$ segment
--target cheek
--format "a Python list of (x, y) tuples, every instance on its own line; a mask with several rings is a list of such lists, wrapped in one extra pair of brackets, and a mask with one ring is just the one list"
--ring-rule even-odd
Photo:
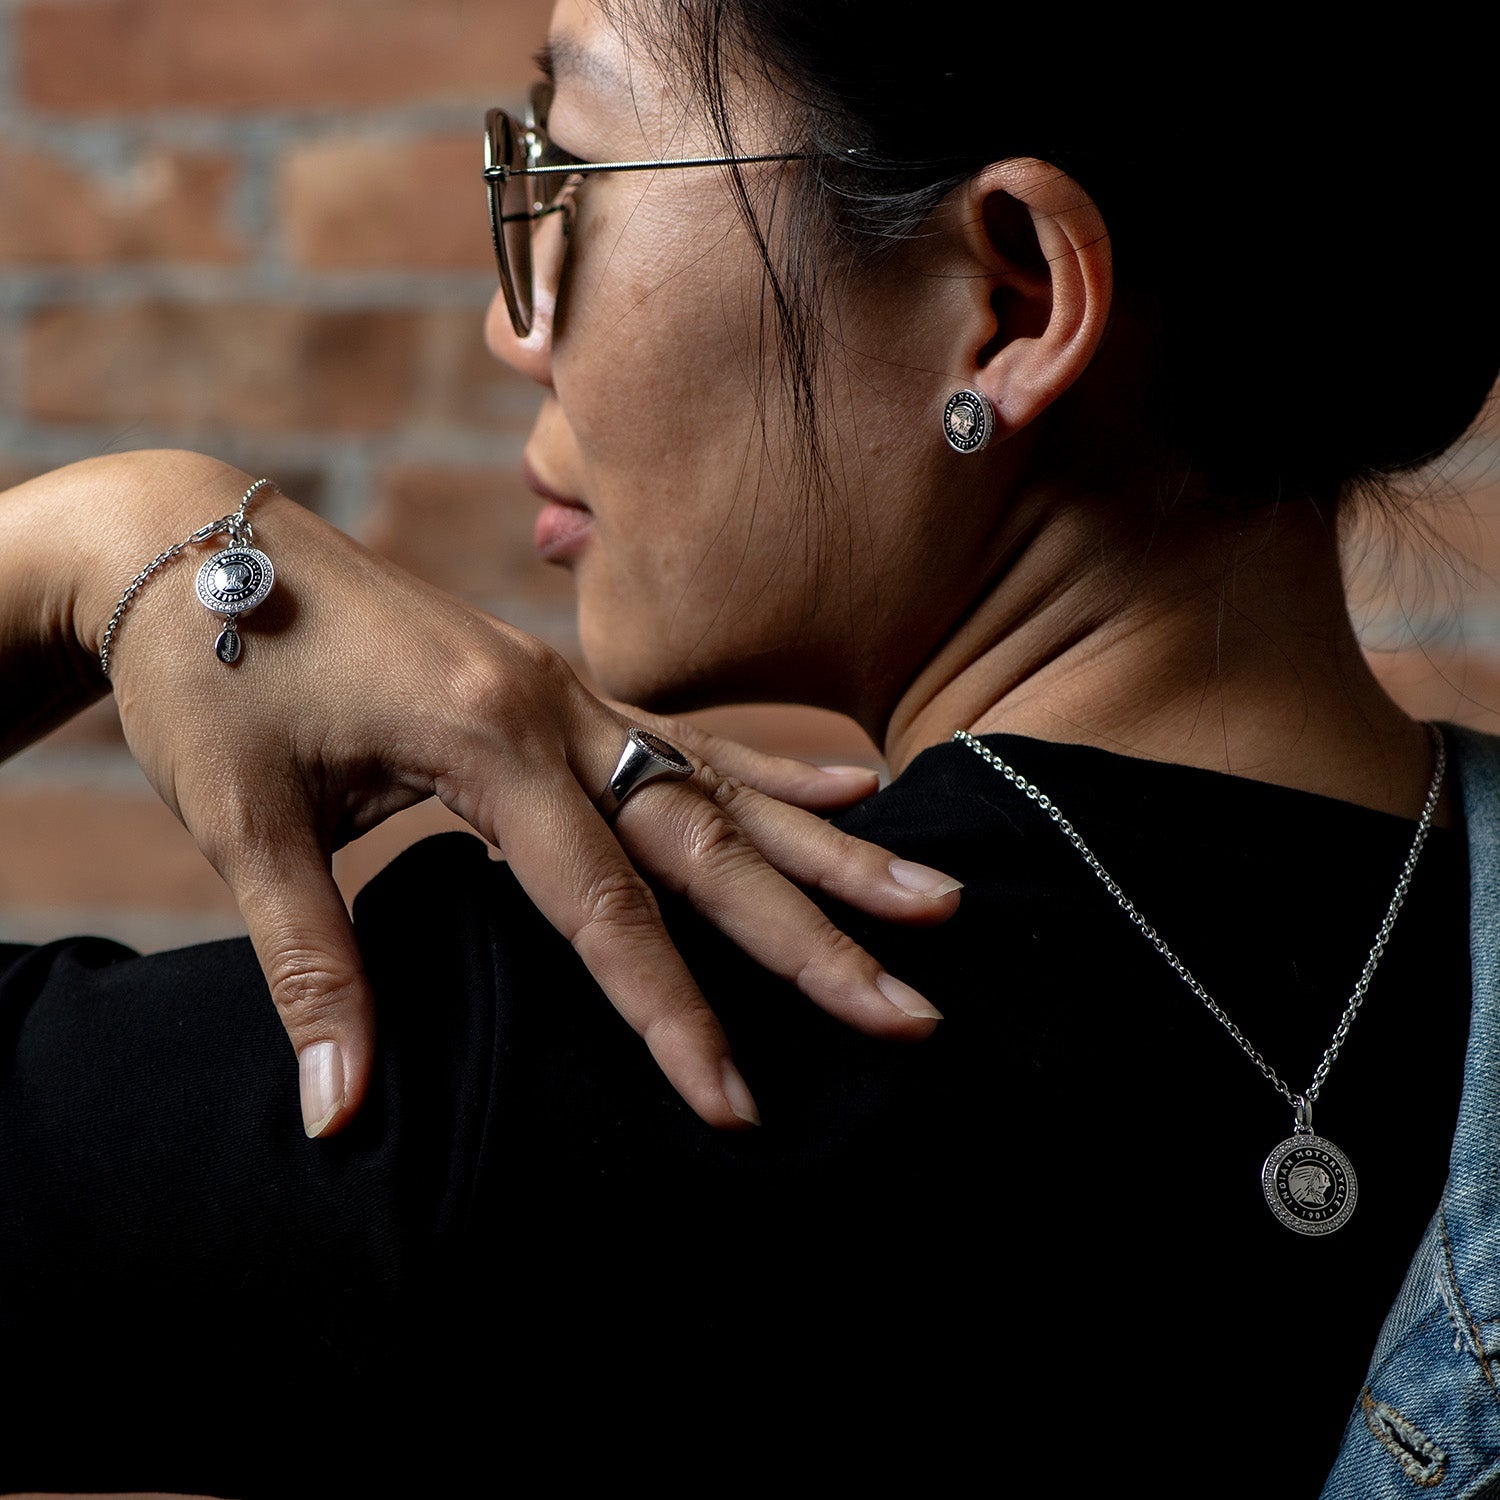
[(642, 202), (631, 215), (597, 214), (579, 227), (603, 253), (579, 254), (566, 289), (566, 319), (554, 342), (553, 377), (602, 531), (631, 530), (615, 537), (616, 549), (670, 539), (675, 550), (660, 559), (666, 588), (681, 570), (701, 565), (704, 550), (726, 545), (744, 552), (736, 527), (738, 500), (762, 492), (758, 320), (749, 310), (760, 294), (758, 268), (749, 264), (737, 218), (728, 233), (697, 212), (647, 214)]
[[(554, 346), (555, 380), (581, 442), (612, 462), (661, 457), (711, 437), (721, 422), (754, 405), (753, 382), (759, 363), (757, 333), (760, 285), (738, 217), (719, 192), (662, 192), (665, 174), (646, 191), (582, 203)], [(670, 451), (661, 446), (665, 434), (674, 435)]]
[[(772, 349), (761, 363), (763, 269), (731, 205), (713, 222), (705, 211), (651, 214), (638, 198), (635, 213), (592, 210), (580, 228), (554, 349), (554, 380), (578, 461), (584, 495), (596, 512), (596, 544), (577, 568), (582, 643), (591, 668), (609, 690), (632, 701), (680, 702), (679, 694), (711, 696), (731, 688), (753, 695), (788, 690), (815, 667), (821, 635), (847, 636), (853, 614), (866, 619), (870, 536), (866, 501), (811, 497)], [(852, 387), (869, 393), (869, 373), (850, 370), (819, 411), (834, 467), (847, 475), (879, 473), (901, 455), (905, 435), (883, 420), (864, 422), (843, 409)]]

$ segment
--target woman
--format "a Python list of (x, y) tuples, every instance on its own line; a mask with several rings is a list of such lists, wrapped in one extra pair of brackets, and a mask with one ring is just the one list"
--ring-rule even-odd
[[(1291, 98), (1356, 66), (1247, 39), (1233, 69), (1172, 72), (1170, 93), (1119, 61), (1151, 48), (1097, 31), (1062, 39), (1036, 18), (904, 19), (900, 45), (858, 5), (559, 3), (532, 124), (491, 118), (485, 148), (503, 282), (487, 327), (492, 347), (545, 391), (528, 455), (544, 552), (574, 573), (585, 654), (609, 693), (665, 712), (732, 697), (796, 697), (854, 715), (883, 745), (896, 779), (838, 823), (966, 886), (952, 921), (897, 929), (839, 913), (870, 953), (813, 995), (872, 1032), (932, 1029), (930, 1007), (875, 975), (899, 973), (948, 1018), (920, 1048), (895, 1048), (803, 1007), (679, 911), (667, 916), (758, 1100), (763, 1130), (713, 1132), (751, 1113), (713, 1038), (667, 1072), (703, 1120), (678, 1103), (599, 1007), (569, 951), (470, 840), (441, 838), (410, 851), (364, 893), (354, 915), (384, 1039), (368, 1101), (339, 1138), (311, 1147), (278, 1125), (290, 1082), (246, 1064), (277, 1054), (241, 947), (132, 960), (90, 944), (10, 954), (0, 995), (18, 1038), (10, 1089), (17, 1141), (5, 1242), (12, 1305), (48, 1308), (12, 1316), (12, 1345), (107, 1433), (107, 1460), (67, 1481), (285, 1488), (291, 1426), (316, 1438), (311, 1472), (389, 1478), (383, 1435), (420, 1428), (422, 1456), (613, 1470), (649, 1432), (652, 1469), (696, 1486), (761, 1462), (920, 1471), (939, 1492), (998, 1470), (1015, 1490), (1307, 1495), (1355, 1495), (1476, 1493), (1500, 1458), (1488, 1381), (1487, 1097), (1494, 984), (1495, 747), (1408, 720), (1369, 676), (1347, 620), (1334, 521), (1358, 490), (1455, 442), (1495, 378), (1495, 309), (1476, 228), (1443, 217), (1443, 291), (1400, 294), (1371, 241), (1393, 192), (1443, 215), (1466, 178), (1461, 152), (1432, 153), (1417, 104), (1317, 136), (1310, 121), (1250, 112), (1270, 65)], [(290, 620), (247, 621), (242, 669), (179, 650), (190, 610), (125, 624), (115, 681), (131, 742), (165, 788), (227, 738), (221, 713), (184, 752), (185, 705), (253, 683), (274, 712), (329, 638), (378, 639), (391, 580), (271, 498), (254, 522), (310, 579), (354, 575), (312, 644), (296, 634), (320, 595), (297, 589)], [(360, 825), (400, 794), (348, 771), (331, 797), (306, 746), (351, 737), (315, 699), (297, 707), (287, 806)], [(618, 750), (489, 696), (515, 743), (538, 739), (592, 791)], [(102, 1344), (128, 1350), (135, 1384), (171, 1391), (171, 1433), (86, 1358)], [(85, 580), (73, 606), (90, 650), (117, 604), (113, 582)], [(683, 787), (634, 792), (616, 824), (655, 871), (645, 816)], [(84, 1053), (100, 1086), (66, 1111), (27, 1080), (74, 1076)], [(436, 648), (479, 629), (423, 597)], [(822, 886), (899, 917), (868, 873)], [(244, 887), (285, 912), (281, 873), (262, 857)], [(184, 1035), (205, 983), (222, 996), (221, 1024)], [(134, 539), (141, 560), (193, 525), (196, 513)], [(231, 1087), (241, 1103), (222, 1132), (197, 1128)], [(814, 874), (778, 837), (765, 838), (788, 874)], [(359, 732), (402, 732), (379, 700)], [(707, 896), (730, 938), (748, 925)]]

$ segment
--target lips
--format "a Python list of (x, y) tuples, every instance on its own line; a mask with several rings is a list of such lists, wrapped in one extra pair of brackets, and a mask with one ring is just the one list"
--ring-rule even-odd
[(583, 502), (560, 494), (542, 479), (528, 457), (523, 462), (523, 477), (528, 487), (546, 502), (536, 520), (534, 535), (535, 546), (543, 560), (560, 564), (568, 562), (578, 555), (587, 544), (593, 529), (593, 514)]

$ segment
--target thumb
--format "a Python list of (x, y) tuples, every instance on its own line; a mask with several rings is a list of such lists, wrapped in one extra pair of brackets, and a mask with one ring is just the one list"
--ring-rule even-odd
[(368, 1088), (374, 1052), (374, 1006), (349, 914), (332, 876), (327, 855), (310, 836), (258, 851), (252, 861), (222, 873), (234, 894), (276, 1006), (298, 1059), (302, 1120), (309, 1138), (335, 1134), (354, 1118)]

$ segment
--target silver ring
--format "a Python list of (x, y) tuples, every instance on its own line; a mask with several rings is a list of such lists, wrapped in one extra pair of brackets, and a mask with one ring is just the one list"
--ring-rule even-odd
[(637, 727), (629, 729), (626, 743), (610, 781), (596, 801), (597, 808), (606, 819), (613, 819), (623, 802), (633, 793), (650, 782), (658, 779), (685, 780), (692, 776), (694, 767), (680, 751), (658, 735)]

